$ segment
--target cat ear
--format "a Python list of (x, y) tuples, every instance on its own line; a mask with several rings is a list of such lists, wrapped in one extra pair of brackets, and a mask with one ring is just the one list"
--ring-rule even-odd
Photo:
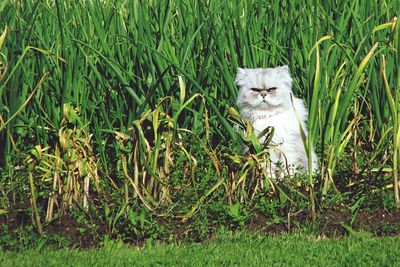
[(289, 73), (289, 69), (288, 65), (284, 65), (280, 67), (279, 67), (281, 71), (283, 71)]
[(239, 84), (242, 79), (244, 79), (244, 78), (246, 75), (246, 69), (242, 68), (239, 67), (237, 70), (236, 78), (235, 80), (236, 84)]
[(238, 67), (237, 71), (237, 75), (245, 75), (246, 73), (246, 69)]

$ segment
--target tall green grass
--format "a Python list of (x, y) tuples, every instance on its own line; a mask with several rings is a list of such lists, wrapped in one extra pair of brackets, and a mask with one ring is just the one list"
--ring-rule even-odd
[[(240, 150), (235, 141), (238, 137), (228, 111), (235, 104), (237, 92), (234, 79), (237, 67), (265, 67), (286, 64), (290, 66), (296, 95), (305, 99), (309, 107), (309, 135), (307, 146), (317, 145), (320, 157), (320, 177), (309, 176), (311, 189), (310, 202), (314, 203), (314, 183), (319, 180), (324, 195), (344, 177), (335, 174), (339, 160), (351, 153), (351, 171), (355, 174), (363, 173), (373, 180), (376, 174), (392, 171), (394, 199), (399, 206), (398, 176), (399, 134), (398, 112), (400, 83), (399, 38), (398, 12), (400, 5), (398, 1), (371, 2), (367, 5), (360, 1), (345, 2), (291, 1), (143, 1), (58, 1), (4, 0), (0, 5), (0, 29), (9, 29), (0, 50), (0, 166), (12, 184), (25, 182), (13, 180), (18, 170), (29, 164), (37, 176), (31, 185), (33, 194), (35, 185), (48, 190), (50, 207), (56, 191), (71, 203), (89, 194), (80, 181), (89, 175), (94, 182), (98, 182), (94, 171), (70, 168), (69, 152), (79, 140), (69, 136), (65, 140), (73, 140), (64, 149), (61, 139), (64, 133), (84, 132), (85, 149), (94, 148), (89, 154), (79, 153), (76, 160), (85, 164), (96, 154), (101, 172), (100, 188), (108, 185), (116, 189), (127, 204), (133, 198), (142, 200), (151, 211), (162, 205), (173, 206), (170, 197), (172, 170), (178, 159), (185, 159), (189, 185), (200, 160), (192, 154), (193, 147), (200, 147), (212, 163), (208, 174), (216, 177), (210, 184), (209, 189), (185, 215), (193, 214), (205, 198), (222, 186), (232, 198), (239, 191), (236, 200), (250, 199), (265, 182), (252, 177), (252, 189), (245, 189), (247, 176), (256, 172), (260, 154), (232, 172), (224, 163), (224, 155), (236, 162), (247, 161), (231, 151)], [(70, 122), (64, 108), (75, 109), (79, 118)], [(79, 180), (69, 189), (65, 187), (71, 176)], [(365, 145), (373, 152), (363, 154), (363, 163), (358, 162)], [(220, 147), (230, 148), (231, 153), (220, 153)], [(59, 165), (49, 165), (50, 160), (60, 160)], [(40, 149), (49, 147), (44, 159)], [(54, 183), (47, 179), (50, 170)]]

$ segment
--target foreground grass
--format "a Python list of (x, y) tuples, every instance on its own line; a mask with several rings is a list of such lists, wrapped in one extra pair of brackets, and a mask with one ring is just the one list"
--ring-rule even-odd
[(256, 235), (241, 234), (232, 236), (220, 238), (201, 244), (161, 245), (140, 249), (124, 246), (109, 244), (104, 248), (97, 250), (32, 250), (21, 253), (0, 252), (0, 261), (3, 266), (133, 266), (207, 266), (211, 265), (222, 266), (230, 265), (253, 266), (285, 265), (300, 266), (394, 266), (399, 264), (400, 252), (400, 237), (390, 238), (391, 237), (377, 238), (364, 234), (359, 234), (339, 239), (325, 239), (319, 240), (314, 237), (293, 234), (270, 237)]

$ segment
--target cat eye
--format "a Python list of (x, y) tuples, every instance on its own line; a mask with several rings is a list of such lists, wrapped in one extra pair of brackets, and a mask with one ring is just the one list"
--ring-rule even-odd
[(264, 91), (271, 92), (277, 89), (277, 87), (273, 87), (266, 89), (253, 88), (249, 89), (254, 92), (260, 92)]

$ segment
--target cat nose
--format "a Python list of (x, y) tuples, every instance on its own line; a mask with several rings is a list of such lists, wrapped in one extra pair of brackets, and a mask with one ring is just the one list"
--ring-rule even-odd
[(261, 92), (261, 95), (264, 99), (267, 94), (266, 93), (266, 92)]

